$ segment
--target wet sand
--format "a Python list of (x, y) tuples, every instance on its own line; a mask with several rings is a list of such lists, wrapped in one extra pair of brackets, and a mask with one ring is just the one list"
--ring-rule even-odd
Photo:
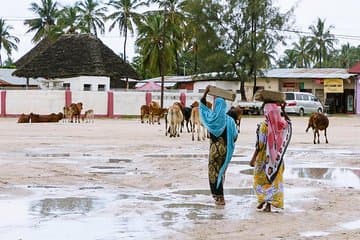
[(0, 118), (0, 211), (5, 218), (0, 219), (0, 239), (289, 239), (360, 239), (360, 116), (329, 116), (330, 124), (328, 131), (329, 144), (325, 144), (322, 131), (319, 145), (312, 143), (312, 132), (305, 133), (308, 117), (293, 117), (293, 136), (285, 157), (285, 210), (269, 213), (255, 211), (256, 199), (252, 190), (251, 168), (247, 164), (253, 151), (256, 125), (263, 117), (243, 117), (234, 157), (226, 174), (225, 189), (226, 207), (216, 207), (210, 195), (207, 176), (207, 163), (208, 141), (191, 141), (191, 133), (184, 133), (178, 138), (165, 137), (164, 125), (141, 124), (139, 119), (96, 119), (94, 123), (70, 124), (66, 123), (17, 124), (15, 118)]

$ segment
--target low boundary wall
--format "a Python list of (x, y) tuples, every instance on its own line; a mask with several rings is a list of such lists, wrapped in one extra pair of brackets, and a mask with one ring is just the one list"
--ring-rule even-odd
[[(63, 112), (63, 107), (78, 102), (83, 102), (83, 111), (93, 109), (96, 117), (107, 117), (111, 118), (115, 117), (136, 116), (140, 116), (140, 107), (153, 101), (160, 102), (161, 92), (118, 91), (99, 92), (87, 91), (53, 90), (0, 90), (0, 117), (16, 117), (23, 113), (28, 114), (31, 112), (41, 114), (45, 114)], [(163, 105), (167, 108), (177, 101), (181, 102), (188, 107), (192, 102), (197, 101), (201, 98), (202, 93), (191, 93), (180, 91), (172, 91), (170, 92), (164, 92), (164, 100)]]

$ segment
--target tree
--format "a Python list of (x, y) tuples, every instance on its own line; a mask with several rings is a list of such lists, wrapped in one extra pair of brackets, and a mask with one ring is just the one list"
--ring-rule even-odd
[[(138, 47), (138, 51), (142, 57), (144, 67), (148, 69), (152, 77), (160, 75), (162, 61), (161, 52), (164, 48), (165, 56), (165, 60), (169, 62), (173, 61), (173, 55), (170, 49), (163, 46), (163, 33), (162, 35), (163, 27), (163, 15), (158, 12), (153, 12), (153, 13), (146, 15), (139, 25), (138, 28), (138, 36), (136, 42), (136, 46)], [(169, 40), (164, 43), (169, 44), (171, 39), (166, 35), (167, 40)]]
[(59, 13), (58, 24), (59, 26), (62, 30), (62, 32), (71, 34), (79, 32), (85, 32), (84, 26), (81, 25), (81, 19), (79, 7), (76, 4), (75, 6), (69, 7), (64, 7)]
[(93, 33), (97, 38), (98, 29), (102, 35), (105, 33), (105, 28), (104, 19), (106, 19), (105, 13), (108, 9), (105, 7), (100, 6), (100, 5), (99, 1), (95, 0), (84, 0), (83, 2), (79, 2), (78, 5), (80, 13), (81, 19), (81, 23), (87, 33)]
[(256, 83), (257, 75), (262, 75), (262, 69), (270, 65), (271, 60), (274, 58), (274, 51), (275, 47), (278, 43), (283, 41), (284, 37), (280, 32), (286, 25), (293, 10), (292, 9), (288, 12), (284, 14), (280, 13), (278, 8), (272, 6), (272, 0), (228, 0), (224, 7), (224, 14), (220, 16), (219, 21), (221, 28), (221, 34), (224, 38), (223, 48), (229, 54), (228, 65), (231, 66), (241, 84), (240, 85), (240, 91), (242, 99), (246, 100), (244, 82), (252, 79), (254, 84), (253, 89), (253, 94), (257, 89)]
[(203, 0), (201, 1), (185, 1), (182, 6), (182, 10), (185, 17), (185, 25), (182, 32), (184, 33), (184, 40), (183, 61), (188, 64), (187, 68), (189, 73), (194, 74), (206, 72), (225, 71), (226, 67), (227, 55), (225, 51), (221, 48), (223, 37), (218, 31), (218, 17), (222, 10), (221, 5), (211, 0)]
[(41, 4), (39, 6), (36, 2), (31, 3), (30, 10), (39, 16), (33, 19), (28, 19), (24, 21), (24, 24), (29, 26), (28, 32), (37, 31), (32, 39), (34, 43), (38, 42), (44, 38), (44, 37), (48, 37), (52, 39), (56, 38), (59, 33), (55, 27), (56, 21), (56, 17), (57, 19), (59, 13), (57, 7), (57, 2), (52, 0), (41, 0)]
[(289, 56), (290, 63), (289, 61), (290, 67), (304, 68), (308, 68), (311, 64), (311, 61), (310, 46), (307, 38), (305, 37), (300, 37), (298, 43), (292, 43), (293, 48), (292, 49), (288, 49), (284, 52)]
[(146, 3), (141, 1), (135, 0), (110, 0), (109, 5), (115, 8), (115, 11), (106, 18), (113, 20), (112, 24), (110, 25), (109, 30), (110, 32), (117, 24), (120, 34), (120, 35), (124, 35), (123, 58), (126, 63), (126, 47), (128, 34), (128, 30), (132, 34), (134, 34), (134, 30), (135, 22), (140, 22), (141, 14), (135, 12), (136, 9), (142, 6), (146, 6)]
[(10, 57), (13, 49), (16, 50), (18, 49), (16, 44), (20, 42), (19, 38), (16, 37), (10, 34), (10, 31), (14, 28), (11, 26), (6, 24), (5, 20), (4, 20), (0, 18), (0, 66), (2, 66), (2, 61), (1, 52), (2, 48), (4, 48), (8, 56), (8, 59), (12, 59)]
[(316, 61), (315, 66), (322, 67), (323, 67), (323, 62), (327, 60), (329, 53), (334, 50), (334, 45), (337, 41), (334, 36), (334, 35), (330, 33), (330, 30), (334, 28), (332, 25), (328, 28), (326, 30), (325, 25), (325, 20), (321, 20), (319, 17), (316, 25), (311, 25), (309, 28), (313, 35), (313, 36), (309, 37), (310, 43), (310, 50), (315, 61)]

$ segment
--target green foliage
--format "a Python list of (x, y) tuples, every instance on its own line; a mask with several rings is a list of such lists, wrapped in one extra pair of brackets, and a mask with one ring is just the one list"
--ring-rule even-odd
[(20, 42), (20, 39), (12, 35), (11, 35), (10, 31), (14, 28), (11, 26), (6, 24), (5, 20), (4, 20), (0, 18), (0, 66), (2, 66), (2, 62), (1, 53), (2, 48), (4, 48), (8, 56), (8, 59), (12, 59), (10, 58), (12, 51), (12, 50), (16, 50), (18, 49), (17, 44), (18, 43)]

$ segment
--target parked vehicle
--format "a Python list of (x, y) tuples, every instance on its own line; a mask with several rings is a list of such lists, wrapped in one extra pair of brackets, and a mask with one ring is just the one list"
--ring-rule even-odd
[(312, 94), (311, 93), (303, 92), (284, 92), (285, 96), (286, 103), (286, 107), (285, 109), (287, 113), (291, 113), (298, 114), (301, 116), (315, 112), (323, 112), (324, 108), (322, 104), (318, 98)]
[(241, 108), (243, 110), (243, 114), (252, 115), (259, 115), (263, 114), (263, 110), (262, 108), (263, 102), (259, 101), (238, 101), (237, 103)]

